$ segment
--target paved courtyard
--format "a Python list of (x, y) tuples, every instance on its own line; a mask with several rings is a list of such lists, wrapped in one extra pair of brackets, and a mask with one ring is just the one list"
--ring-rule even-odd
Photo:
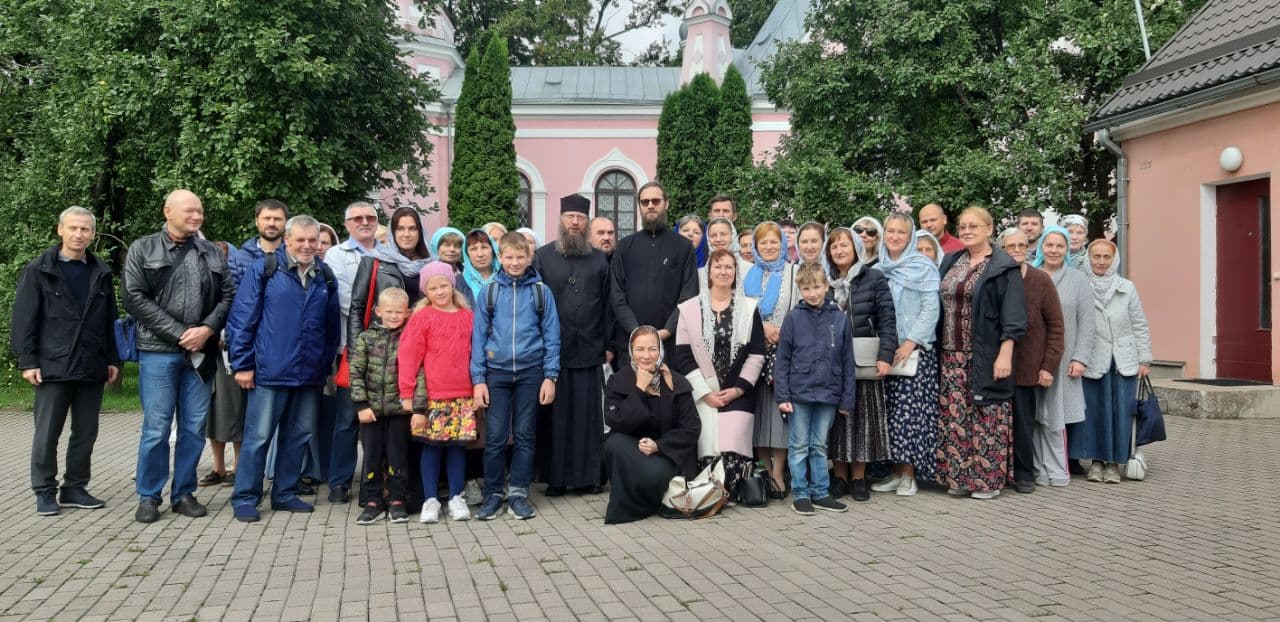
[(106, 510), (65, 510), (59, 517), (37, 517), (28, 484), (30, 417), (0, 415), (0, 469), (9, 474), (0, 489), (0, 615), (7, 619), (371, 619), (562, 620), (577, 619), (702, 620), (799, 619), (1280, 620), (1280, 421), (1224, 422), (1170, 419), (1170, 441), (1148, 451), (1153, 471), (1148, 481), (1114, 486), (1074, 480), (1070, 487), (984, 501), (953, 499), (935, 488), (910, 499), (879, 494), (845, 514), (799, 517), (779, 502), (764, 509), (733, 508), (715, 519), (691, 523), (655, 519), (624, 526), (603, 526), (604, 497), (533, 498), (540, 514), (535, 520), (396, 525), (356, 526), (354, 506), (319, 504), (314, 515), (263, 514), (263, 522), (247, 525), (233, 521), (226, 487), (200, 493), (212, 515), (194, 521), (166, 513), (158, 523), (144, 526), (131, 521), (136, 502), (131, 481), (140, 415), (105, 415), (96, 451), (92, 492), (108, 501)]

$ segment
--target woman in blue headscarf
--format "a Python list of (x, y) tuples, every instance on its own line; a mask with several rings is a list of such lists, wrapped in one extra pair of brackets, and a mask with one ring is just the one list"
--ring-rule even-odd
[(463, 276), (467, 291), (465, 295), (473, 300), (479, 296), (481, 288), (486, 284), (492, 281), (501, 268), (498, 258), (498, 252), (497, 243), (481, 229), (473, 229), (466, 237), (466, 249), (463, 255)]
[(763, 323), (766, 343), (766, 364), (757, 391), (758, 398), (753, 437), (757, 458), (765, 464), (773, 483), (774, 497), (780, 499), (784, 496), (786, 481), (784, 474), (789, 436), (787, 426), (774, 399), (772, 383), (772, 368), (782, 323), (786, 315), (800, 299), (795, 283), (796, 264), (787, 262), (787, 244), (781, 228), (776, 222), (768, 221), (758, 225), (754, 231), (753, 251), (755, 262), (740, 281), (743, 294), (757, 301), (757, 309)]
[(698, 269), (704, 268), (708, 254), (708, 248), (706, 232), (702, 221), (697, 215), (689, 214), (680, 219), (675, 228), (676, 232), (690, 241), (695, 249)]
[[(456, 277), (463, 274), (465, 237), (461, 231), (455, 228), (446, 226), (436, 230), (432, 236), (428, 245), (429, 253), (438, 260), (449, 265), (453, 268)], [(459, 288), (469, 304), (473, 305), (474, 300), (463, 288)], [(420, 291), (425, 291), (425, 281), (420, 284)]]
[(913, 355), (917, 357), (915, 376), (890, 376), (884, 380), (890, 442), (890, 460), (896, 465), (890, 478), (872, 486), (872, 490), (883, 492), (895, 491), (898, 496), (911, 496), (917, 492), (917, 477), (932, 480), (936, 471), (936, 430), (940, 383), (937, 353), (932, 347), (940, 314), (939, 288), (940, 278), (936, 262), (916, 249), (915, 224), (908, 213), (895, 212), (886, 219), (877, 254), (880, 258), (877, 267), (887, 278), (894, 305), (898, 343), (894, 356), (894, 365), (903, 366)]

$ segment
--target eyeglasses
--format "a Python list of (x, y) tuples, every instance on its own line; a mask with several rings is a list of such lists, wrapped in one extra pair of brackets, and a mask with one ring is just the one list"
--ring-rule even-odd
[(1007, 243), (1003, 245), (1005, 249), (1024, 250), (1030, 247), (1027, 243)]
[(874, 237), (878, 236), (878, 230), (873, 227), (854, 226), (853, 231), (858, 234), (865, 234), (870, 237)]
[(659, 198), (651, 198), (647, 199), (639, 199), (639, 203), (641, 207), (656, 206), (661, 205), (665, 199)]
[(346, 218), (347, 221), (362, 222), (377, 222), (377, 217), (373, 215), (365, 215), (361, 216), (353, 216)]
[(962, 224), (957, 226), (957, 232), (972, 231), (980, 231), (988, 227), (984, 224)]

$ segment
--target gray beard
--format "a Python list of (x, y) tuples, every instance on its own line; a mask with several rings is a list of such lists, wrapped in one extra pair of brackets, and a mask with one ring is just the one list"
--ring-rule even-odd
[(651, 221), (642, 216), (642, 228), (644, 231), (655, 235), (668, 228), (666, 211)]
[(559, 238), (556, 243), (557, 251), (564, 256), (575, 257), (587, 256), (593, 250), (585, 233), (571, 233), (567, 231), (565, 227), (561, 224), (559, 234)]

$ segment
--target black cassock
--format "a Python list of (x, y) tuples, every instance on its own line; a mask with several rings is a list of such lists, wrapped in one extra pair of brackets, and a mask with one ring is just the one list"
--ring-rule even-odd
[(561, 367), (554, 403), (541, 409), (536, 432), (536, 462), (541, 480), (554, 487), (587, 489), (601, 486), (601, 446), (603, 431), (603, 390), (602, 367), (613, 330), (612, 311), (609, 299), (610, 284), (609, 261), (603, 253), (595, 249), (582, 256), (563, 256), (553, 243), (549, 243), (536, 251), (534, 267), (554, 297), (561, 327)]

